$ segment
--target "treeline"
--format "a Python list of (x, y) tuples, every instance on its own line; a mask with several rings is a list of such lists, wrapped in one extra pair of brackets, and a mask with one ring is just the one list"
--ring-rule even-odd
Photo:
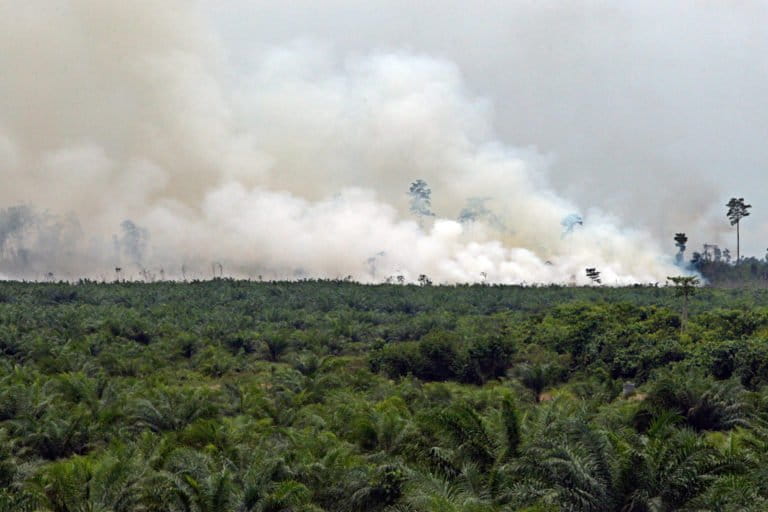
[(759, 259), (752, 257), (745, 258), (736, 264), (726, 263), (725, 261), (713, 259), (700, 258), (691, 261), (691, 267), (702, 275), (709, 284), (716, 286), (756, 286), (763, 287), (768, 286), (768, 261)]
[(766, 289), (703, 289), (690, 298), (688, 322), (681, 326), (680, 299), (667, 287), (612, 288), (360, 285), (344, 282), (254, 283), (218, 280), (197, 283), (49, 284), (0, 283), (0, 511), (479, 511), (543, 511), (768, 510), (768, 306)]
[(686, 262), (685, 252), (687, 248), (688, 238), (685, 232), (679, 232), (674, 235), (673, 239), (678, 250), (675, 259), (678, 266), (701, 273), (707, 284), (718, 286), (752, 286), (765, 287), (768, 282), (768, 252), (763, 260), (755, 257), (745, 257), (741, 255), (740, 245), (741, 239), (741, 222), (751, 214), (752, 205), (746, 203), (744, 198), (732, 197), (725, 206), (727, 207), (726, 217), (731, 225), (735, 227), (736, 233), (736, 252), (734, 256), (728, 248), (721, 248), (718, 244), (704, 243), (701, 251), (693, 251), (690, 262)]

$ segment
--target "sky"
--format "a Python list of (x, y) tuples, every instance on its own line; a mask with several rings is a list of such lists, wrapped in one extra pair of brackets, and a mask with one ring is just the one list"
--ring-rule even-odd
[[(109, 0), (0, 0), (0, 208), (0, 277), (113, 277), (116, 266), (133, 279), (210, 277), (217, 268), (234, 277), (266, 278), (345, 277), (373, 283), (401, 275), (410, 282), (427, 273), (435, 282), (590, 283), (583, 269), (597, 266), (606, 283), (658, 282), (687, 270), (675, 266), (673, 234), (689, 233), (689, 253), (710, 242), (734, 249), (734, 231), (724, 215), (729, 197), (744, 197), (754, 208), (742, 226), (742, 253), (764, 257), (768, 242), (768, 211), (760, 201), (768, 189), (762, 170), (767, 162), (768, 10), (766, 3), (710, 0), (669, 2), (517, 1), (439, 2), (300, 0), (283, 2), (184, 0), (118, 2)], [(420, 178), (431, 188), (430, 200), (408, 196), (409, 185)]]

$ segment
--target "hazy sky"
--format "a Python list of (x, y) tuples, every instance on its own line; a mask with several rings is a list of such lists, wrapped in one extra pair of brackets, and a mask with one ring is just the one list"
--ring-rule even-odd
[(768, 245), (768, 104), (768, 3), (760, 1), (719, 0), (677, 1), (521, 1), (497, 0), (425, 2), (421, 1), (288, 0), (283, 2), (249, 1), (208, 2), (206, 6), (234, 61), (245, 68), (257, 61), (263, 49), (304, 38), (308, 44), (332, 49), (340, 61), (369, 52), (400, 51), (443, 58), (456, 63), (472, 93), (486, 98), (492, 105), (495, 127), (504, 143), (533, 148), (552, 159), (548, 175), (556, 190), (585, 208), (597, 206), (670, 240), (675, 231), (688, 231), (696, 247), (706, 241), (734, 245), (723, 207), (729, 196), (743, 196), (753, 204), (753, 215), (743, 223), (746, 252), (763, 256)]

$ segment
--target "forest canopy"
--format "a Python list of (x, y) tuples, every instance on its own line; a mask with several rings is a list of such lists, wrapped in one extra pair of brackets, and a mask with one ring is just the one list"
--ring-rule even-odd
[(768, 298), (767, 290), (701, 288), (687, 300), (688, 322), (681, 324), (681, 299), (672, 287), (558, 287), (363, 285), (338, 280), (262, 283), (220, 279), (189, 283), (0, 283), (0, 511), (544, 511), (765, 510), (768, 506), (766, 401), (768, 396)]

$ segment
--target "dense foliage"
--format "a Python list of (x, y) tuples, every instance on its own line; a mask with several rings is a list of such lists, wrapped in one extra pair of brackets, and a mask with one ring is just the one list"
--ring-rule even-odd
[(744, 258), (737, 264), (733, 264), (717, 259), (702, 257), (701, 253), (694, 253), (694, 257), (691, 261), (691, 268), (701, 274), (707, 282), (719, 286), (768, 286), (768, 260), (762, 260), (752, 257)]
[(688, 322), (681, 324), (680, 298), (666, 287), (602, 288), (360, 285), (344, 282), (257, 283), (218, 280), (195, 283), (44, 284), (0, 283), (0, 511), (114, 512), (141, 511), (575, 511), (768, 510), (768, 306), (768, 291), (704, 288), (690, 298)]

